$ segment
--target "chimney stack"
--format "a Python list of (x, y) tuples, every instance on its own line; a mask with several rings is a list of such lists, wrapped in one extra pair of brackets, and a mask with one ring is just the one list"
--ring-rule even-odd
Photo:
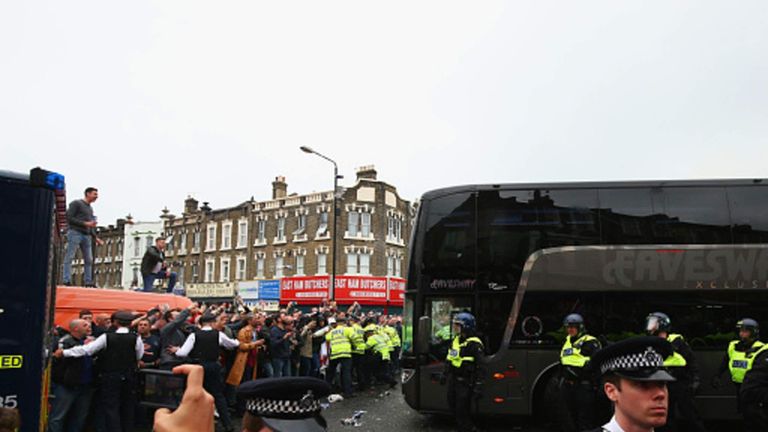
[(376, 180), (377, 178), (377, 173), (374, 165), (365, 165), (367, 166), (362, 166), (357, 169), (357, 180), (365, 179)]
[(184, 202), (184, 214), (190, 214), (195, 213), (198, 209), (198, 201), (189, 195), (188, 197)]
[(273, 190), (273, 195), (272, 199), (276, 199), (285, 198), (287, 195), (287, 184), (284, 176), (277, 176), (275, 181), (272, 182)]

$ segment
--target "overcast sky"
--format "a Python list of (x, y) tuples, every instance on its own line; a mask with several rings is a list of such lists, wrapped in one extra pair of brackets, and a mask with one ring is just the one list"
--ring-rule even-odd
[(354, 181), (356, 167), (375, 163), (381, 179), (395, 185), (404, 198), (413, 200), (429, 189), (465, 183), (739, 177), (765, 177), (768, 160), (768, 3), (764, 1), (442, 1), (176, 2), (52, 1), (4, 1), (0, 8), (0, 169), (24, 172), (37, 165), (66, 175), (69, 199), (80, 197), (85, 186), (97, 185), (102, 196), (94, 207), (101, 223), (110, 223), (129, 212), (142, 221), (156, 219), (164, 205), (178, 215), (188, 193), (218, 209), (249, 199), (271, 199), (271, 182), (276, 175), (286, 175), (290, 193), (331, 190), (331, 164), (298, 150), (305, 144), (336, 159), (347, 184)]

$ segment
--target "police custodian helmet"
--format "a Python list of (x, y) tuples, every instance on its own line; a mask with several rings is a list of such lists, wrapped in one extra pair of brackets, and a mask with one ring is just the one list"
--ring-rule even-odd
[(471, 314), (467, 312), (462, 312), (455, 315), (453, 319), (453, 323), (461, 326), (465, 330), (475, 330), (476, 324), (475, 317)]

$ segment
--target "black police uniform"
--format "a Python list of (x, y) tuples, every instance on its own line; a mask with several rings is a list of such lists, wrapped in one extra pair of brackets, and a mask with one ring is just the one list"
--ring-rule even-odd
[[(476, 389), (477, 373), (477, 365), (484, 353), (483, 344), (473, 332), (469, 332), (465, 335), (456, 336), (451, 346), (445, 372), (448, 380), (448, 401), (450, 410), (454, 412), (458, 430), (464, 432), (476, 430), (471, 418), (471, 408)], [(472, 361), (462, 361), (460, 366), (456, 367), (449, 358), (453, 355), (463, 358), (472, 358)], [(456, 349), (457, 341), (460, 348)]]
[(331, 386), (321, 379), (309, 377), (282, 377), (280, 378), (265, 378), (246, 382), (240, 385), (237, 391), (239, 397), (246, 401), (246, 409), (250, 415), (260, 418), (266, 426), (273, 430), (279, 431), (304, 432), (325, 432), (328, 424), (321, 414), (321, 400), (326, 399), (331, 390)]
[(740, 392), (741, 407), (744, 418), (744, 422), (745, 432), (761, 432), (768, 431), (768, 349), (761, 349), (756, 355), (751, 369), (747, 372), (741, 385)]
[(220, 352), (219, 335), (219, 331), (213, 329), (209, 330), (196, 329), (194, 332), (195, 338), (195, 342), (189, 356), (200, 364), (204, 370), (204, 377), (203, 386), (205, 390), (213, 396), (215, 405), (223, 426), (227, 431), (234, 430), (231, 418), (230, 417), (228, 404), (224, 392), (224, 382), (223, 371), (219, 359)]
[(706, 431), (694, 401), (695, 392), (698, 388), (700, 380), (698, 367), (693, 352), (682, 336), (670, 341), (675, 352), (683, 357), (687, 364), (683, 367), (668, 367), (669, 372), (677, 380), (669, 384), (669, 413), (667, 425), (657, 429), (657, 432), (684, 431), (701, 432)]
[[(560, 410), (561, 416), (560, 422), (562, 431), (582, 431), (595, 426), (596, 398), (592, 372), (588, 365), (588, 359), (600, 349), (601, 345), (597, 339), (582, 332), (573, 337), (568, 336), (561, 352), (561, 393), (564, 409)], [(572, 357), (576, 361), (569, 362)]]

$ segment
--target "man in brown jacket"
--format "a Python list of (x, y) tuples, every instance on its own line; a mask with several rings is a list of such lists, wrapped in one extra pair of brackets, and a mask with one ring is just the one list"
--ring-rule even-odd
[[(251, 351), (257, 349), (265, 343), (264, 339), (254, 340), (255, 329), (263, 323), (263, 316), (259, 313), (247, 317), (248, 324), (239, 330), (237, 338), (240, 343), (233, 365), (227, 378), (226, 383), (237, 387), (241, 383), (246, 368), (249, 355)], [(258, 369), (256, 364), (251, 375), (246, 380), (255, 379), (255, 371)]]

